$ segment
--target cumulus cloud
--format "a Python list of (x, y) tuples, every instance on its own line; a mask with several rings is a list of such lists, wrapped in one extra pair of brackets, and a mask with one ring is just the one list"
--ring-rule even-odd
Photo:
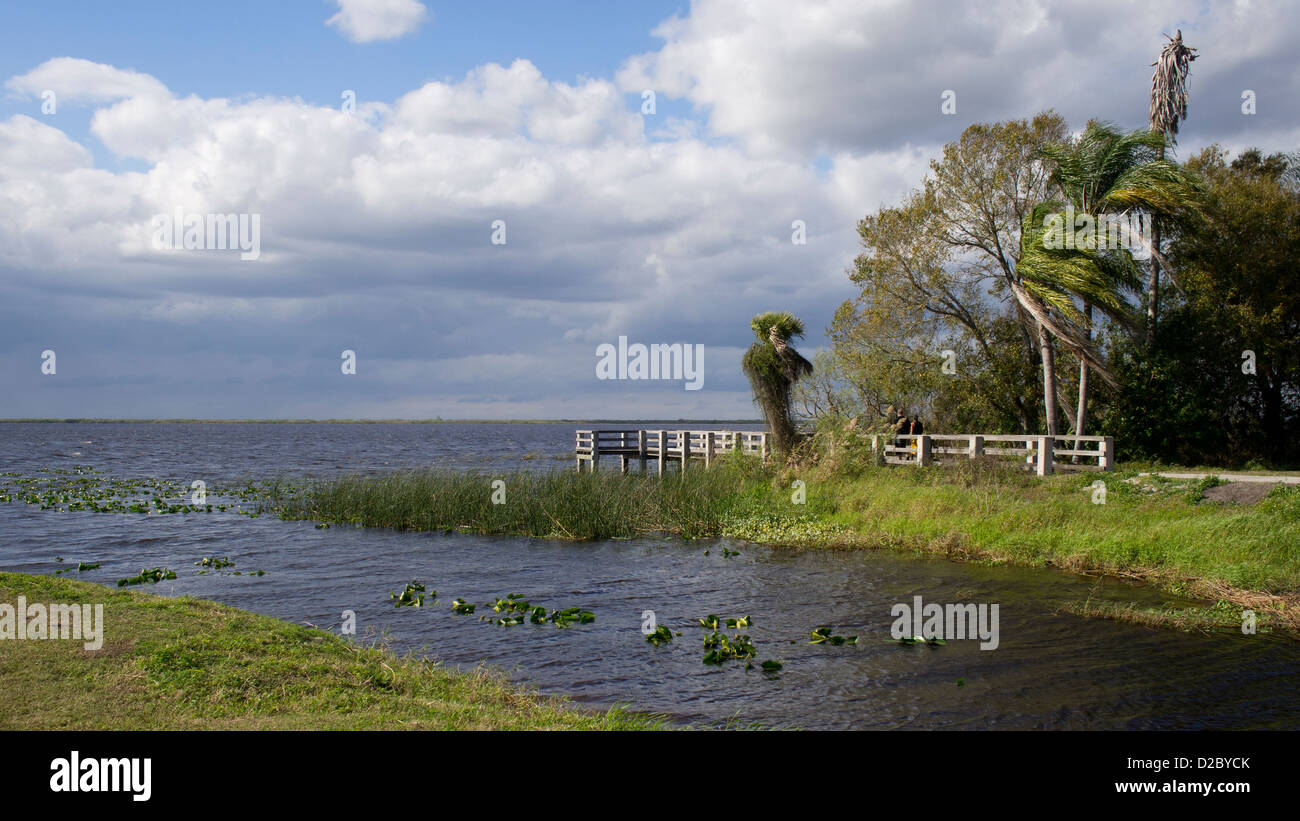
[[(669, 18), (654, 31), (664, 42), (660, 49), (628, 59), (616, 79), (627, 93), (649, 89), (688, 101), (707, 113), (711, 133), (743, 140), (752, 150), (871, 151), (907, 143), (923, 145), (951, 140), (965, 123), (1026, 117), (1053, 107), (1075, 124), (1096, 117), (1118, 121), (1132, 128), (1145, 126), (1151, 63), (1166, 34), (1179, 27), (1203, 55), (1193, 66), (1191, 136), (1221, 130), (1230, 114), (1242, 128), (1281, 127), (1290, 114), (1276, 111), (1274, 122), (1242, 120), (1237, 109), (1242, 89), (1263, 84), (1278, 103), (1295, 98), (1300, 86), (1292, 55), (1300, 19), (1283, 3), (1223, 3), (1194, 7), (1178, 0), (1156, 0), (1135, 5), (1124, 0), (1063, 4), (1010, 0), (957, 4), (936, 0), (832, 0), (794, 5), (777, 0), (699, 0), (686, 16)], [(956, 93), (956, 115), (942, 115), (941, 96), (947, 89)]]
[(430, 16), (426, 7), (417, 0), (337, 0), (339, 10), (326, 21), (327, 25), (334, 26), (349, 40), (359, 43), (396, 39), (413, 32)]
[(47, 90), (55, 91), (58, 101), (66, 103), (105, 103), (127, 98), (147, 99), (170, 96), (168, 90), (160, 81), (149, 75), (79, 58), (61, 57), (49, 60), (25, 74), (11, 78), (6, 83), (6, 87), (23, 95), (37, 97)]
[[(0, 415), (646, 416), (740, 416), (754, 413), (738, 365), (754, 312), (785, 308), (803, 317), (814, 346), (837, 303), (853, 294), (844, 272), (857, 249), (855, 222), (917, 184), (941, 145), (972, 121), (1026, 116), (1054, 106), (1076, 126), (1097, 115), (1134, 127), (1144, 123), (1150, 63), (1162, 32), (1179, 26), (1203, 56), (1193, 65), (1192, 110), (1179, 153), (1211, 141), (1292, 150), (1300, 133), (1287, 103), (1299, 88), (1289, 49), (1300, 25), (1279, 6), (1206, 7), (1187, 19), (1170, 3), (1065, 7), (1007, 0), (976, 13), (947, 6), (831, 1), (814, 7), (704, 0), (657, 28), (663, 47), (628, 59), (616, 75), (560, 82), (526, 59), (476, 66), (459, 78), (425, 82), (388, 101), (359, 101), (354, 115), (294, 98), (177, 96), (159, 76), (67, 56), (49, 60), (5, 83), (11, 92), (34, 97), (53, 88), (61, 100), (93, 106), (89, 136), (140, 171), (97, 168), (91, 150), (48, 121), (18, 114), (0, 122), (0, 381)], [(594, 347), (623, 335), (638, 341), (706, 344), (706, 389), (686, 395), (677, 385), (595, 382)], [(190, 214), (258, 214), (263, 253), (256, 263), (222, 251), (155, 251), (151, 219), (179, 208)], [(693, 104), (694, 116), (639, 114), (642, 88)], [(97, 405), (110, 383), (169, 391), (166, 414), (125, 390)], [(60, 351), (60, 393), (41, 382), (34, 354), (47, 347)], [(361, 364), (356, 385), (339, 395), (339, 352), (356, 350)], [(1124, 26), (1103, 38), (1092, 24), (1109, 8)], [(1246, 87), (1259, 94), (1259, 115), (1243, 118), (1238, 99)], [(939, 94), (957, 91), (957, 116), (941, 115)], [(806, 225), (807, 245), (790, 241), (796, 219)], [(491, 242), (497, 220), (505, 224), (505, 244)]]

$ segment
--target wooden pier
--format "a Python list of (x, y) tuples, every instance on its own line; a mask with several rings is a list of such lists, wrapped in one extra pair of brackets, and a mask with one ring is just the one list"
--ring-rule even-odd
[[(956, 459), (999, 458), (1020, 461), (1039, 476), (1053, 474), (1057, 469), (1110, 471), (1115, 465), (1114, 437), (966, 434), (929, 434), (900, 436), (892, 434), (858, 434), (869, 439), (877, 461), (882, 464), (926, 466), (952, 464)], [(577, 430), (576, 435), (575, 459), (578, 472), (586, 465), (593, 472), (602, 457), (617, 458), (622, 473), (627, 473), (629, 461), (637, 460), (643, 473), (653, 461), (658, 474), (663, 475), (666, 462), (676, 462), (685, 471), (693, 458), (707, 467), (722, 454), (736, 451), (768, 460), (770, 453), (767, 431), (626, 430)]]
[(627, 473), (629, 461), (636, 460), (644, 473), (652, 461), (661, 476), (664, 472), (666, 462), (677, 461), (681, 470), (686, 470), (691, 459), (700, 460), (706, 468), (715, 459), (729, 452), (739, 451), (744, 454), (760, 456), (765, 462), (769, 456), (768, 433), (764, 431), (635, 430), (577, 430), (575, 451), (576, 469), (581, 472), (585, 461), (589, 470), (594, 471), (602, 457), (618, 458), (621, 472)]

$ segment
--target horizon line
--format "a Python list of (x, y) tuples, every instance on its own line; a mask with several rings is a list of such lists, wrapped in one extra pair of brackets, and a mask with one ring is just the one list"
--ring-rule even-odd
[(502, 419), (462, 418), (336, 418), (323, 419), (297, 418), (140, 418), (88, 417), (38, 417), (34, 418), (0, 418), (0, 423), (301, 423), (324, 424), (439, 424), (462, 423), (497, 424), (540, 424), (664, 422), (721, 422), (751, 424), (765, 424), (763, 420), (755, 419), (700, 418), (678, 418), (672, 419), (651, 417), (618, 419), (614, 418), (534, 418)]

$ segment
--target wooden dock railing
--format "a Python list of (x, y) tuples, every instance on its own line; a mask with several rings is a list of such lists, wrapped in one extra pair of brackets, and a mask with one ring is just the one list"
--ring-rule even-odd
[(590, 471), (596, 469), (602, 456), (618, 458), (621, 472), (627, 473), (629, 460), (638, 460), (642, 472), (646, 472), (649, 462), (654, 461), (658, 474), (663, 474), (666, 462), (677, 461), (682, 470), (686, 470), (691, 459), (701, 460), (707, 468), (718, 456), (737, 450), (746, 455), (757, 455), (766, 461), (770, 454), (767, 431), (631, 430), (577, 430), (575, 451), (576, 469), (581, 471), (585, 461)]
[[(1114, 438), (1107, 436), (1062, 436), (959, 434), (933, 434), (911, 435), (877, 434), (869, 436), (878, 461), (885, 464), (925, 466), (951, 464), (954, 459), (1005, 458), (1020, 460), (1038, 475), (1045, 476), (1060, 468), (1068, 469), (1110, 471), (1115, 465)], [(577, 470), (581, 471), (584, 464), (593, 472), (602, 457), (618, 458), (621, 472), (626, 473), (630, 460), (637, 460), (643, 473), (653, 461), (658, 473), (663, 474), (666, 462), (675, 462), (685, 471), (693, 458), (708, 467), (715, 458), (732, 451), (759, 456), (765, 461), (770, 457), (768, 433), (763, 431), (624, 430), (577, 430), (576, 435), (575, 458)]]

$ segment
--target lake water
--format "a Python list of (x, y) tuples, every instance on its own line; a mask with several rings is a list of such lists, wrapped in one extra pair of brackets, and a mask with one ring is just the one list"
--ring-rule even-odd
[[(356, 611), (360, 638), (385, 632), (397, 650), (420, 651), (461, 667), (487, 662), (542, 690), (596, 706), (624, 704), (694, 723), (816, 728), (1300, 728), (1300, 701), (1293, 692), (1300, 669), (1300, 643), (1263, 636), (1198, 635), (1082, 618), (1060, 611), (1063, 603), (1085, 599), (1159, 603), (1169, 598), (1148, 588), (1049, 571), (979, 566), (878, 551), (793, 551), (732, 542), (691, 542), (660, 538), (575, 544), (529, 539), (370, 530), (224, 514), (155, 516), (46, 511), (14, 501), (0, 506), (0, 570), (45, 574), (79, 561), (102, 562), (102, 568), (72, 576), (111, 585), (145, 566), (174, 567), (180, 578), (146, 588), (165, 595), (191, 594), (292, 621), (338, 630), (343, 610)], [(438, 465), (487, 471), (570, 469), (575, 424), (236, 424), (0, 423), (0, 471), (31, 475), (42, 469), (90, 466), (108, 475), (217, 482), (279, 475), (320, 475)], [(920, 595), (926, 602), (999, 604), (999, 648), (980, 651), (977, 641), (953, 641), (942, 647), (903, 647), (890, 642), (891, 607)], [(761, 659), (780, 659), (785, 668), (776, 676), (745, 670), (742, 663), (704, 665), (699, 616), (753, 616), (749, 633)], [(498, 626), (480, 619), (484, 603), (512, 591), (549, 608), (581, 607), (596, 612), (596, 622), (562, 629), (549, 625)], [(387, 597), (415, 578), (439, 594), (436, 607), (394, 609)], [(228, 555), (241, 570), (264, 569), (267, 576), (197, 575), (196, 559)], [(642, 613), (647, 610), (682, 636), (657, 649), (642, 639)], [(821, 625), (860, 639), (858, 645), (810, 645), (808, 632)], [(476, 615), (454, 615), (448, 605), (457, 596), (480, 605)], [(700, 423), (641, 423), (641, 427), (704, 428)]]

